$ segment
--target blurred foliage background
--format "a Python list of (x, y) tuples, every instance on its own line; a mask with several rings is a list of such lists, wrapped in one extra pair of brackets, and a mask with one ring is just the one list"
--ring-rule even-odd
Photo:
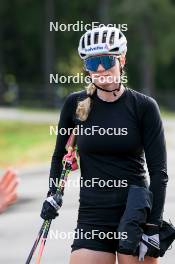
[[(175, 0), (117, 0), (99, 0), (95, 1), (65, 0), (0, 0), (0, 107), (36, 109), (60, 109), (66, 95), (73, 91), (84, 89), (84, 83), (49, 83), (49, 74), (55, 74), (69, 76), (83, 73), (83, 66), (77, 52), (77, 48), (80, 37), (85, 31), (50, 31), (49, 24), (51, 22), (62, 24), (91, 23), (95, 21), (101, 24), (127, 24), (127, 31), (123, 32), (128, 40), (128, 48), (126, 70), (128, 78), (128, 86), (156, 98), (161, 108), (169, 111), (175, 109), (175, 27)], [(50, 160), (55, 140), (49, 136), (48, 124), (24, 124), (20, 126), (18, 122), (0, 121), (0, 131), (1, 135), (0, 146), (2, 155), (0, 162), (4, 167), (10, 163), (21, 165), (32, 162)]]
[(34, 1), (30, 0), (1, 0), (0, 7), (0, 93), (1, 95), (0, 104), (56, 108), (62, 103), (62, 99), (70, 92), (76, 90), (80, 90), (84, 88), (84, 84), (63, 83), (49, 84), (49, 74), (54, 73), (60, 75), (74, 75), (82, 72), (82, 63), (79, 58), (77, 52), (78, 41), (83, 32), (73, 31), (49, 31), (49, 21), (68, 24), (75, 23), (80, 20), (85, 24), (95, 21), (100, 23), (127, 24), (128, 31), (124, 32), (128, 40), (128, 49), (126, 70), (128, 77), (128, 85), (134, 89), (138, 90), (158, 98), (161, 103), (170, 108), (175, 108), (174, 100), (175, 94), (175, 31), (174, 27), (175, 23), (175, 0), (141, 0), (137, 1), (131, 0), (99, 0), (95, 1), (89, 0), (82, 1), (76, 0), (72, 1), (64, 0), (38, 0)]

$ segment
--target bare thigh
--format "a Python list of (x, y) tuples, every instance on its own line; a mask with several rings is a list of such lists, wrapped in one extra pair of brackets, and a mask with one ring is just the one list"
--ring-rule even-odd
[(105, 252), (101, 251), (97, 251), (83, 248), (76, 250), (71, 253), (70, 260), (69, 264), (106, 264), (115, 264), (116, 256), (112, 253)]
[(141, 261), (141, 262), (137, 259), (139, 258), (134, 256), (121, 254), (118, 253), (117, 256), (118, 260), (118, 264), (127, 264), (125, 263), (130, 264), (157, 264), (159, 263), (159, 259), (158, 258), (148, 257), (149, 256), (145, 257), (144, 261)]

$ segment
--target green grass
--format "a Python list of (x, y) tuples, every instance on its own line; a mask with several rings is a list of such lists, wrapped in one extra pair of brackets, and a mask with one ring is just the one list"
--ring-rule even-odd
[(49, 124), (37, 124), (21, 122), (11, 121), (0, 121), (0, 167), (13, 166), (28, 166), (32, 164), (44, 163), (45, 162), (50, 162), (55, 143), (56, 136), (49, 134)]
[(57, 109), (52, 109), (38, 108), (21, 107), (18, 107), (19, 110), (26, 112), (33, 113), (33, 112), (35, 113), (39, 113), (54, 114), (58, 114), (59, 110)]
[(161, 114), (163, 118), (175, 118), (175, 112), (169, 110), (163, 107), (160, 107)]

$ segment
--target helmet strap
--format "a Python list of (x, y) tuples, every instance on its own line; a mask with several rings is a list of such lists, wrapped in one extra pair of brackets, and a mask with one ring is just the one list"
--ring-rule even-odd
[(96, 88), (105, 92), (113, 92), (113, 95), (116, 96), (117, 96), (115, 92), (116, 91), (120, 91), (121, 85), (121, 81), (119, 84), (119, 87), (115, 89), (111, 90), (107, 90), (102, 88), (98, 86), (94, 83), (93, 83)]

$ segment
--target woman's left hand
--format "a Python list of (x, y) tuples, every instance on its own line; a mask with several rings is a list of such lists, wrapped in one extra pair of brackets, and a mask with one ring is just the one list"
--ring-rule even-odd
[(142, 236), (141, 243), (140, 241), (139, 248), (139, 261), (145, 260), (144, 259), (145, 255), (152, 257), (156, 257), (155, 258), (159, 257), (160, 247), (159, 231), (159, 227), (156, 225), (150, 224), (146, 224), (145, 228), (144, 233)]

